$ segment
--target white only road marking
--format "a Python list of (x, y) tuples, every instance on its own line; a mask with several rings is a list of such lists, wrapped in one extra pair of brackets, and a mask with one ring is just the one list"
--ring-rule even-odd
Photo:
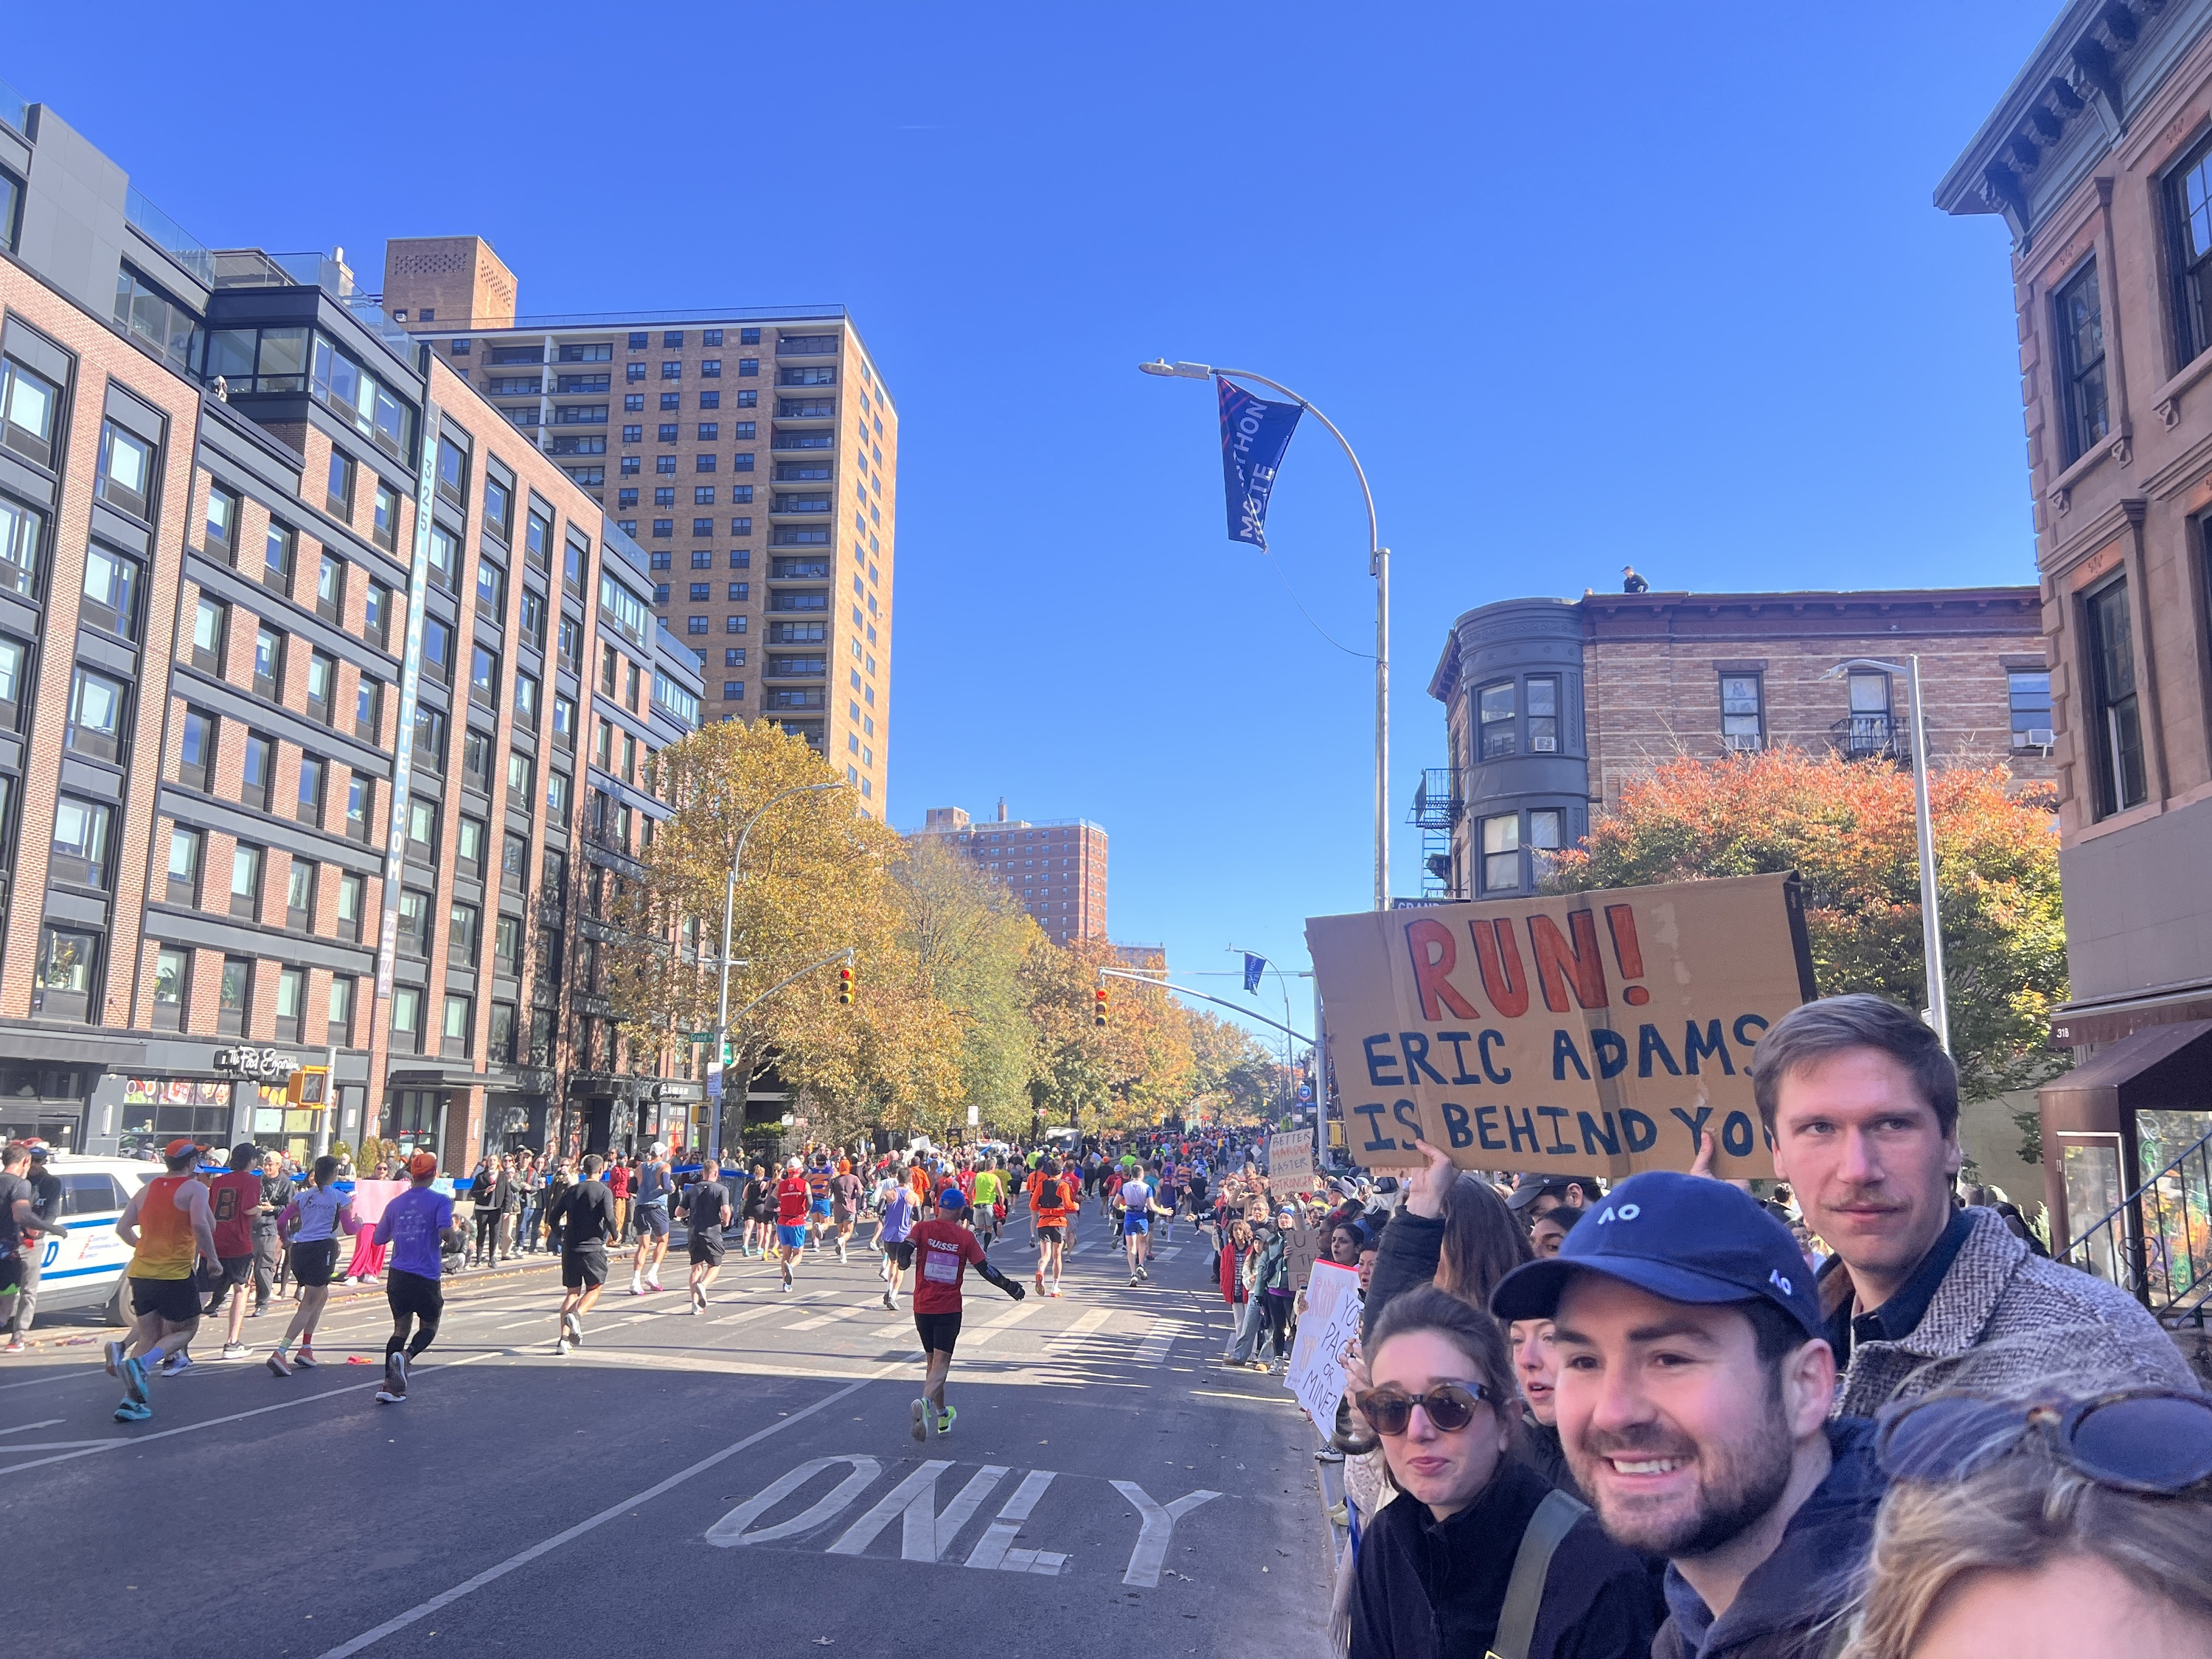
[(921, 1465), (829, 1547), (826, 1553), (860, 1556), (895, 1516), (902, 1518), (902, 1559), (933, 1563), (1010, 1470), (1005, 1466), (984, 1466), (956, 1496), (941, 1516), (935, 1509), (937, 1480), (941, 1472), (953, 1466), (950, 1461), (930, 1461)]
[(1137, 1509), (1142, 1519), (1141, 1530), (1122, 1579), (1125, 1584), (1155, 1588), (1159, 1582), (1166, 1553), (1176, 1523), (1182, 1516), (1221, 1494), (1209, 1490), (1198, 1490), (1161, 1507), (1134, 1482), (1116, 1480), (1109, 1483)]
[(1012, 1547), (1013, 1540), (1055, 1476), (1055, 1471), (1040, 1469), (1030, 1471), (984, 1533), (964, 1563), (968, 1568), (1032, 1572), (1045, 1576), (1057, 1576), (1068, 1558), (1063, 1553)]
[(632, 1510), (740, 1452), (850, 1396), (871, 1382), (890, 1374), (894, 1368), (887, 1365), (836, 1390), (678, 1471), (651, 1486), (511, 1557), (323, 1654), (319, 1659), (345, 1659), (562, 1546)]
[(0, 1430), (0, 1435), (8, 1435), (58, 1425), (66, 1420), (65, 1419), (46, 1419), (18, 1425), (4, 1430)]
[(988, 1325), (973, 1334), (963, 1333), (962, 1340), (963, 1346), (971, 1348), (981, 1346), (989, 1341), (997, 1334), (1041, 1310), (1039, 1304), (1025, 1302), (1003, 1313)]
[(799, 1332), (814, 1330), (836, 1322), (857, 1316), (866, 1310), (862, 1306), (851, 1306), (838, 1309), (781, 1328), (786, 1331)]
[(1169, 1317), (1156, 1318), (1150, 1331), (1134, 1352), (1133, 1360), (1138, 1365), (1148, 1368), (1157, 1367), (1164, 1363), (1173, 1342), (1183, 1332), (1180, 1322)]
[[(770, 1541), (800, 1534), (834, 1519), (881, 1474), (881, 1463), (871, 1455), (823, 1456), (802, 1463), (718, 1521), (705, 1534), (708, 1542), (721, 1547), (732, 1547)], [(794, 1517), (758, 1531), (747, 1532), (752, 1522), (799, 1489), (823, 1470), (842, 1462), (851, 1472), (830, 1492)]]

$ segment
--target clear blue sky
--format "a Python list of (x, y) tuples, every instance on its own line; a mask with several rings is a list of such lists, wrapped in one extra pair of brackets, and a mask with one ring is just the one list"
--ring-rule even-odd
[[(1153, 355), (1246, 365), (1296, 386), (1346, 428), (1370, 470), (1395, 562), (1395, 819), (1443, 749), (1440, 711), (1424, 690), (1452, 617), (1497, 598), (1608, 586), (1632, 562), (1662, 588), (2019, 583), (2034, 579), (2004, 229), (1997, 219), (1946, 220), (1930, 192), (2057, 12), (2056, 0), (1880, 9), (1731, 3), (1528, 6), (704, 4), (590, 9), (553, 3), (375, 14), (246, 3), (184, 27), (173, 9), (13, 6), (0, 78), (58, 108), (203, 241), (290, 251), (342, 245), (372, 283), (388, 234), (484, 234), (518, 274), (526, 313), (842, 301), (852, 308), (902, 413), (890, 809), (903, 827), (935, 805), (1097, 821), (1110, 832), (1113, 936), (1165, 944), (1180, 968), (1226, 968), (1231, 943), (1304, 965), (1303, 917), (1365, 907), (1370, 891), (1370, 671), (1318, 638), (1264, 561), (1225, 539), (1212, 389), (1135, 373)], [(1363, 648), (1372, 633), (1363, 515), (1346, 465), (1310, 422), (1292, 447), (1270, 526), (1282, 570), (1323, 627)], [(1400, 825), (1397, 890), (1415, 890), (1418, 834)]]

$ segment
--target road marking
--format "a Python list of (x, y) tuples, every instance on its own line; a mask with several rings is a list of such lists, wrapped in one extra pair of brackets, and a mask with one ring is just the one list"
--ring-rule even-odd
[(664, 1479), (659, 1482), (514, 1555), (321, 1655), (319, 1659), (345, 1659), (540, 1557), (656, 1498), (742, 1451), (847, 1398), (872, 1381), (890, 1373), (888, 1365), (844, 1387)]
[(1142, 1519), (1140, 1532), (1121, 1581), (1126, 1584), (1149, 1587), (1158, 1585), (1165, 1554), (1176, 1525), (1182, 1516), (1221, 1494), (1202, 1488), (1163, 1506), (1154, 1502), (1137, 1483), (1116, 1480), (1109, 1483), (1137, 1509)]
[(1098, 1331), (1111, 1317), (1112, 1310), (1094, 1307), (1082, 1315), (1071, 1325), (1062, 1331), (1047, 1336), (1048, 1342), (1087, 1336)]
[[(881, 1474), (881, 1463), (871, 1455), (824, 1456), (802, 1463), (714, 1523), (705, 1534), (706, 1541), (723, 1548), (746, 1546), (800, 1534), (829, 1522), (850, 1504)], [(850, 1472), (833, 1490), (795, 1517), (755, 1532), (746, 1531), (753, 1521), (806, 1484), (816, 1474), (837, 1463), (848, 1465)]]
[(940, 1516), (935, 1509), (938, 1478), (952, 1462), (933, 1460), (923, 1462), (842, 1534), (824, 1553), (833, 1554), (860, 1556), (895, 1516), (902, 1519), (902, 1559), (934, 1563), (1010, 1470), (1006, 1466), (984, 1466), (958, 1492)]
[(972, 1334), (963, 1332), (962, 1341), (964, 1346), (970, 1348), (981, 1346), (989, 1341), (997, 1334), (1041, 1310), (1036, 1304), (1024, 1303), (1005, 1312), (989, 1324)]
[(8, 1435), (58, 1425), (66, 1420), (63, 1419), (46, 1419), (18, 1425), (4, 1430), (0, 1430), (0, 1435)]
[(1163, 1262), (1173, 1260), (1179, 1255), (1183, 1247), (1174, 1245), (1170, 1245), (1164, 1248), (1158, 1249), (1152, 1252), (1150, 1260)]
[(1164, 1363), (1173, 1342), (1183, 1331), (1179, 1321), (1164, 1316), (1156, 1319), (1150, 1331), (1134, 1352), (1132, 1360), (1139, 1366), (1156, 1367)]
[(986, 1530), (963, 1564), (971, 1569), (1032, 1572), (1055, 1577), (1066, 1560), (1066, 1554), (1012, 1547), (1014, 1540), (1056, 1474), (1054, 1470), (1030, 1470)]
[(782, 1327), (783, 1331), (799, 1332), (814, 1330), (839, 1321), (853, 1318), (866, 1310), (862, 1305), (833, 1309), (823, 1314)]

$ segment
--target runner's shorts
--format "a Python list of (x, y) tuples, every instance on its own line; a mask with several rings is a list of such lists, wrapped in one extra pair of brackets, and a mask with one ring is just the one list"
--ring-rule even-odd
[(648, 1231), (657, 1237), (668, 1237), (671, 1226), (668, 1212), (665, 1205), (649, 1204), (641, 1206), (636, 1212), (636, 1225), (641, 1237)]
[(720, 1229), (699, 1229), (690, 1235), (688, 1247), (690, 1261), (719, 1267), (724, 1259), (726, 1247)]
[(1137, 1237), (1148, 1235), (1151, 1218), (1147, 1215), (1128, 1214), (1123, 1218), (1123, 1231), (1125, 1237)]
[(916, 1313), (915, 1316), (917, 1330), (925, 1352), (952, 1354), (963, 1320), (961, 1311), (956, 1310), (949, 1313)]
[(1061, 1225), (1041, 1224), (1036, 1229), (1037, 1237), (1041, 1241), (1052, 1242), (1061, 1242), (1064, 1238), (1065, 1230)]
[(292, 1272), (302, 1286), (329, 1286), (334, 1277), (337, 1242), (334, 1238), (293, 1243), (291, 1249)]
[(256, 1257), (252, 1252), (241, 1255), (221, 1257), (221, 1279), (232, 1286), (241, 1286), (251, 1281)]
[(802, 1249), (806, 1243), (806, 1227), (803, 1224), (787, 1225), (778, 1223), (776, 1230), (779, 1245), (787, 1249)]
[(854, 1224), (854, 1212), (850, 1206), (842, 1205), (834, 1205), (832, 1211), (833, 1221), (840, 1227), (848, 1227)]
[(914, 1261), (915, 1247), (909, 1239), (890, 1242), (884, 1248), (896, 1267), (902, 1271), (910, 1268)]
[(388, 1272), (386, 1280), (387, 1302), (395, 1316), (411, 1316), (428, 1323), (434, 1323), (441, 1317), (443, 1304), (442, 1287), (440, 1279), (392, 1268)]
[(562, 1279), (564, 1289), (577, 1290), (594, 1288), (605, 1285), (608, 1271), (608, 1259), (605, 1246), (594, 1241), (577, 1249), (564, 1250), (562, 1259)]
[(140, 1316), (155, 1316), (177, 1325), (198, 1320), (202, 1312), (199, 1291), (190, 1279), (153, 1279), (132, 1277), (130, 1281), (133, 1310)]
[(817, 1200), (810, 1202), (810, 1217), (816, 1218), (827, 1218), (830, 1217), (833, 1206), (829, 1200)]

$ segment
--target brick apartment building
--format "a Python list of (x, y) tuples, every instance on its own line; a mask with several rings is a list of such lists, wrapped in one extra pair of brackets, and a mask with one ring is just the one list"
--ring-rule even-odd
[(2061, 1237), (2091, 1224), (2212, 1129), (2212, 4), (2204, 0), (2076, 0), (2066, 6), (1935, 193), (1945, 212), (2001, 216), (2012, 234), (2011, 266), (2044, 630), (2049, 641), (2071, 1001), (2055, 1024), (2081, 1064), (2041, 1092), (2049, 1194)]
[[(667, 809), (650, 795), (650, 757), (699, 719), (697, 659), (653, 621), (647, 559), (581, 488), (431, 352), (364, 301), (340, 259), (205, 249), (142, 197), (124, 172), (52, 112), (0, 88), (0, 861), (7, 874), (0, 979), (0, 1128), (83, 1150), (141, 1150), (177, 1133), (308, 1150), (318, 1139), (377, 1133), (438, 1151), (449, 1169), (501, 1145), (601, 1146), (691, 1127), (700, 1084), (616, 1049), (596, 974), (593, 898)], [(332, 1119), (284, 1108), (283, 1076), (329, 1054), (336, 1065)]]
[(882, 816), (887, 764), (898, 427), (896, 410), (870, 356), (841, 307), (518, 317), (518, 281), (480, 237), (398, 238), (386, 245), (383, 307), (395, 322), (434, 344), (440, 358), (648, 550), (655, 614), (703, 657), (707, 718), (773, 718), (842, 767), (866, 810)]
[(1001, 799), (996, 819), (976, 823), (963, 808), (927, 808), (924, 827), (916, 834), (937, 837), (1007, 887), (1054, 943), (1064, 945), (1077, 939), (1103, 939), (1107, 925), (1107, 834), (1101, 827), (1083, 819), (1035, 823), (1009, 819)]
[(2006, 763), (2022, 783), (2055, 778), (2049, 676), (2045, 666), (2038, 596), (2032, 586), (1838, 592), (1724, 593), (1645, 592), (1504, 600), (1464, 613), (1454, 623), (1428, 690), (1444, 706), (1450, 766), (1425, 775), (1413, 813), (1425, 832), (1425, 896), (1486, 897), (1532, 890), (1544, 852), (1578, 842), (1628, 781), (1678, 755), (1710, 757), (1785, 744), (1869, 760), (1909, 758), (1910, 724), (1903, 678), (1866, 667), (1825, 678), (1853, 658), (1895, 664), (1919, 656), (1931, 759), (1942, 763)]

